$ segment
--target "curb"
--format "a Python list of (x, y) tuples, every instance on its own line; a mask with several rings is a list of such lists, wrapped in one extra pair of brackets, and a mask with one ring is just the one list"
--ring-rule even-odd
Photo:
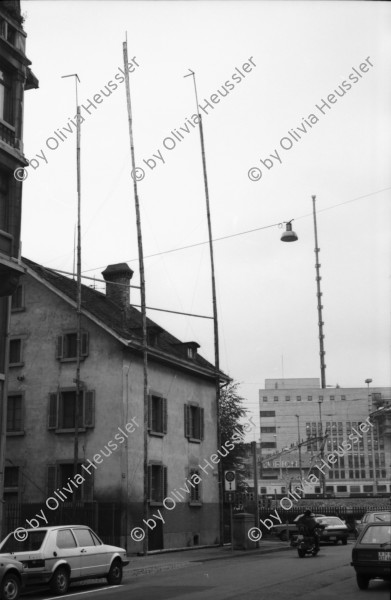
[(124, 574), (136, 577), (145, 574), (150, 574), (187, 567), (201, 563), (227, 559), (232, 558), (243, 558), (255, 555), (261, 555), (283, 551), (292, 550), (291, 546), (283, 546), (283, 547), (259, 549), (247, 550), (243, 550), (239, 555), (238, 551), (231, 552), (227, 551), (225, 554), (217, 556), (201, 558), (201, 557), (190, 560), (186, 560), (174, 563), (165, 563), (154, 565), (147, 566), (149, 565), (124, 569)]

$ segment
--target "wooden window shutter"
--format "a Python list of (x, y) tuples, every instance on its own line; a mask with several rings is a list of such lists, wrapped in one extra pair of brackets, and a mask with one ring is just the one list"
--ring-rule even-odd
[(94, 427), (95, 423), (95, 390), (90, 390), (85, 392), (84, 413), (84, 428), (90, 428)]
[(199, 432), (200, 438), (198, 439), (203, 440), (204, 438), (204, 408), (199, 407)]
[(162, 487), (161, 485), (162, 496), (161, 501), (163, 501), (167, 496), (167, 467), (163, 466), (161, 467), (162, 481)]
[[(82, 390), (79, 391), (78, 400), (78, 427), (82, 429), (85, 425), (84, 424), (84, 414), (85, 400), (84, 402), (85, 396), (85, 392)], [(75, 403), (77, 399), (77, 394), (75, 391)], [(74, 415), (75, 419), (76, 415)]]
[(62, 335), (57, 337), (56, 350), (56, 357), (57, 359), (61, 359), (63, 358), (64, 344), (64, 335), (63, 337)]
[(148, 465), (148, 500), (150, 501), (154, 500), (152, 498), (152, 465)]
[(84, 357), (88, 356), (89, 352), (89, 336), (88, 332), (83, 332), (81, 335), (81, 356)]
[(47, 496), (51, 496), (54, 491), (56, 490), (57, 486), (57, 466), (50, 463), (47, 467)]
[(152, 428), (152, 396), (150, 393), (148, 396), (148, 430), (151, 430)]
[(48, 429), (52, 430), (53, 429), (57, 429), (58, 425), (58, 393), (50, 393), (48, 403)]
[(165, 435), (167, 432), (167, 400), (166, 398), (162, 398), (162, 431)]
[(87, 472), (83, 473), (82, 477), (83, 476), (85, 480), (83, 483), (82, 492), (83, 490), (83, 501), (86, 502), (93, 502), (94, 482), (94, 470), (89, 469), (90, 474)]
[(187, 403), (184, 406), (184, 433), (185, 437), (189, 438), (190, 436), (190, 407)]

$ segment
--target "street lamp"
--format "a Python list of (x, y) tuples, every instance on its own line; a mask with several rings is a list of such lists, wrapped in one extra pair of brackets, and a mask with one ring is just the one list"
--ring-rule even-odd
[(282, 233), (281, 237), (281, 241), (286, 242), (293, 242), (298, 240), (298, 236), (297, 235), (292, 229), (292, 220), (288, 222), (286, 222), (286, 231)]

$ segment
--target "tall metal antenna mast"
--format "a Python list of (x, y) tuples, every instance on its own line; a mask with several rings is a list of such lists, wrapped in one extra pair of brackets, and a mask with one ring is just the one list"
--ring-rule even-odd
[[(74, 477), (78, 472), (78, 457), (79, 435), (79, 415), (81, 383), (80, 378), (81, 350), (81, 175), (80, 152), (80, 138), (81, 134), (80, 127), (81, 123), (80, 108), (78, 104), (78, 84), (80, 81), (78, 74), (69, 74), (61, 78), (75, 77), (76, 97), (76, 110), (77, 114), (76, 118), (77, 122), (76, 151), (77, 181), (77, 300), (76, 304), (77, 322), (76, 345), (76, 376), (75, 381), (76, 385), (75, 406), (75, 422), (74, 445)], [(73, 502), (74, 519), (76, 519), (76, 507), (77, 495), (73, 494), (72, 502)]]
[(320, 361), (321, 379), (321, 388), (326, 389), (326, 367), (325, 360), (324, 339), (323, 326), (324, 324), (322, 316), (322, 308), (323, 310), (322, 300), (320, 269), (321, 265), (319, 262), (319, 255), (320, 249), (318, 246), (317, 225), (316, 216), (316, 208), (315, 204), (316, 196), (312, 196), (315, 243), (315, 249), (316, 261), (315, 265), (316, 271), (317, 297), (318, 324), (319, 330)]
[[(123, 44), (123, 53), (127, 104), (129, 132), (134, 194), (137, 230), (140, 279), (141, 310), (142, 320), (143, 356), (143, 378), (144, 400), (144, 459), (143, 506), (144, 518), (146, 522), (148, 518), (148, 364), (147, 341), (146, 299), (145, 286), (144, 263), (140, 211), (137, 183), (135, 153), (133, 135), (132, 113), (130, 92), (128, 64), (127, 35), (126, 40)], [(143, 551), (146, 556), (148, 550), (148, 535), (145, 535), (143, 543)]]
[[(221, 445), (220, 408), (220, 377), (219, 354), (219, 340), (215, 276), (214, 260), (213, 241), (210, 210), (209, 194), (206, 163), (205, 148), (203, 132), (202, 118), (199, 111), (199, 107), (195, 73), (190, 68), (188, 73), (184, 77), (192, 76), (194, 85), (195, 97), (199, 122), (202, 162), (207, 216), (211, 270), (212, 295), (214, 330), (215, 371), (216, 399), (217, 431), (217, 439), (218, 449)], [(223, 508), (223, 475), (221, 462), (218, 463), (219, 483), (220, 526), (220, 544), (223, 545), (224, 535)]]

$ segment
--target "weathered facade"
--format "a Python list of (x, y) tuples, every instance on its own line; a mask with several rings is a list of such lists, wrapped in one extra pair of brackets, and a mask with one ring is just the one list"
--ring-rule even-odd
[[(103, 273), (106, 280), (106, 295), (83, 285), (82, 292), (81, 380), (82, 388), (78, 436), (80, 471), (85, 480), (78, 485), (73, 472), (75, 426), (76, 282), (24, 259), (22, 263), (26, 273), (15, 295), (11, 321), (10, 376), (8, 403), (7, 456), (8, 483), (14, 483), (6, 488), (7, 502), (40, 502), (47, 513), (55, 512), (56, 502), (71, 502), (74, 495), (85, 503), (114, 502), (121, 505), (121, 541), (130, 550), (141, 551), (142, 543), (133, 541), (129, 534), (134, 527), (141, 527), (148, 532), (151, 549), (217, 543), (219, 535), (219, 518), (217, 466), (209, 461), (217, 446), (215, 368), (200, 356), (195, 342), (182, 343), (148, 318), (148, 373), (149, 395), (148, 450), (148, 479), (149, 519), (159, 512), (163, 517), (150, 522), (150, 528), (143, 521), (144, 449), (143, 371), (141, 315), (129, 302), (129, 287), (132, 271), (124, 264), (109, 266)], [(45, 505), (48, 497), (55, 498)]]

